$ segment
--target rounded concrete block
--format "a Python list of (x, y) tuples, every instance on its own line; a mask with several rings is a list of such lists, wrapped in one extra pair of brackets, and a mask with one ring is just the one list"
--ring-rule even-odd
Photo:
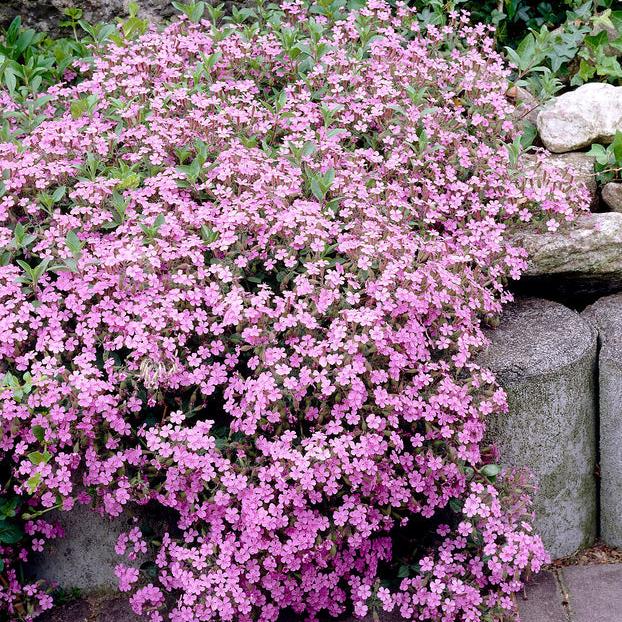
[(600, 460), (600, 501), (601, 537), (607, 545), (622, 549), (622, 358), (620, 354), (622, 350), (622, 293), (600, 299), (583, 312), (583, 316), (595, 326), (599, 334), (600, 347), (598, 365), (599, 396)]
[(526, 468), (533, 473), (538, 488), (534, 500), (536, 529), (553, 558), (563, 557), (594, 541), (597, 530), (597, 496), (594, 472), (596, 451), (596, 423), (595, 370), (597, 351), (596, 330), (577, 313), (557, 303), (541, 299), (529, 298), (516, 301), (505, 309), (498, 329), (489, 331), (490, 346), (480, 359), (481, 364), (490, 368), (508, 395), (509, 413), (492, 418), (489, 423), (489, 439), (499, 448), (501, 463), (506, 466)]

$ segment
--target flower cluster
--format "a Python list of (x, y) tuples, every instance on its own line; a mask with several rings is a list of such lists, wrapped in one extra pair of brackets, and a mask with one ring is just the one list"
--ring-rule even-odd
[[(515, 137), (505, 90), (508, 71), (484, 28), (456, 13), (450, 27), (423, 26), (412, 8), (371, 0), (363, 8), (330, 18), (310, 12), (307, 2), (284, 2), (262, 25), (194, 23), (185, 18), (131, 42), (111, 45), (80, 65), (81, 81), (51, 87), (44, 120), (27, 133), (0, 145), (0, 168), (4, 171), (0, 204), (0, 353), (5, 374), (0, 394), (0, 452), (11, 465), (15, 490), (29, 499), (32, 512), (70, 509), (87, 500), (112, 517), (135, 505), (161, 505), (176, 522), (153, 543), (135, 529), (121, 537), (116, 551), (130, 558), (115, 570), (137, 613), (152, 621), (272, 621), (287, 607), (313, 621), (319, 613), (364, 615), (371, 609), (395, 610), (413, 620), (484, 621), (510, 615), (523, 572), (538, 569), (546, 557), (539, 538), (531, 532), (524, 486), (498, 482), (482, 444), (487, 416), (505, 410), (505, 395), (475, 359), (485, 342), (480, 322), (496, 316), (509, 297), (504, 284), (525, 267), (524, 251), (511, 245), (505, 231), (521, 222), (558, 224), (588, 203), (581, 190), (568, 196), (555, 172), (518, 171), (509, 146)], [(136, 570), (136, 558), (152, 554), (150, 577)], [(10, 610), (13, 596), (0, 585), (0, 602)]]

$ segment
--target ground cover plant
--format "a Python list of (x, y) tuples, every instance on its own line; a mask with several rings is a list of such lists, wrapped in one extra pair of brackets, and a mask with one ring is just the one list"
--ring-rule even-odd
[(524, 573), (538, 570), (547, 557), (530, 524), (528, 485), (523, 474), (501, 473), (483, 440), (487, 417), (505, 411), (505, 395), (474, 359), (485, 343), (481, 321), (494, 323), (504, 302), (506, 279), (519, 276), (526, 259), (505, 233), (520, 223), (552, 229), (587, 205), (587, 194), (543, 165), (519, 170), (520, 145), (506, 94), (510, 72), (488, 28), (455, 11), (444, 25), (432, 25), (411, 8), (373, 0), (352, 11), (340, 2), (292, 2), (235, 12), (229, 20), (201, 3), (180, 7), (185, 15), (163, 31), (107, 38), (43, 94), (0, 92), (5, 123), (0, 152), (0, 351), (2, 368), (0, 454), (5, 472), (0, 509), (1, 604), (7, 619), (31, 619), (53, 603), (47, 586), (20, 576), (20, 563), (60, 533), (48, 513), (84, 504), (113, 517), (144, 506), (166, 510), (171, 526), (165, 534), (144, 534), (138, 523), (118, 540), (120, 586), (145, 620), (274, 620), (287, 608), (306, 618), (392, 609), (413, 620), (484, 621), (511, 619)]

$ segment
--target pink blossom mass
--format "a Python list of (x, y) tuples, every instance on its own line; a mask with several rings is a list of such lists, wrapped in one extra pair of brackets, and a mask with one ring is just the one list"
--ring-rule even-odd
[[(586, 190), (561, 180), (560, 171), (518, 168), (512, 108), (506, 96), (508, 71), (486, 28), (456, 13), (450, 26), (422, 26), (413, 9), (375, 0), (333, 22), (309, 12), (308, 3), (286, 2), (262, 28), (180, 20), (131, 41), (112, 43), (75, 68), (79, 75), (49, 89), (43, 121), (0, 146), (3, 193), (0, 199), (0, 246), (8, 251), (0, 268), (0, 456), (10, 459), (14, 490), (28, 499), (27, 544), (0, 547), (9, 585), (0, 585), (0, 606), (10, 612), (26, 592), (32, 603), (28, 620), (53, 604), (43, 583), (20, 583), (15, 563), (61, 534), (47, 510), (69, 511), (79, 503), (112, 517), (156, 507), (171, 518), (169, 530), (153, 538), (137, 524), (118, 541), (116, 574), (136, 613), (153, 622), (273, 622), (287, 608), (304, 620), (385, 610), (428, 622), (484, 622), (511, 619), (524, 574), (538, 570), (548, 557), (532, 528), (527, 476), (509, 471), (491, 477), (494, 452), (483, 442), (487, 418), (507, 409), (505, 394), (475, 359), (486, 343), (481, 323), (494, 321), (510, 296), (505, 285), (526, 267), (525, 254), (507, 234), (518, 225), (553, 229), (588, 206)], [(145, 557), (151, 560), (150, 575), (138, 569)], [(0, 103), (18, 108), (3, 90)], [(18, 226), (29, 238), (15, 241)]]

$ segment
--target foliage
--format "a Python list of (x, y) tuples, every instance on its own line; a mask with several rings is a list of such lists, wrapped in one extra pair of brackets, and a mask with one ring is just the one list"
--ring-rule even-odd
[[(523, 86), (541, 100), (546, 100), (561, 89), (595, 80), (621, 84), (622, 74), (622, 10), (616, 7), (616, 0), (567, 0), (552, 2), (533, 0), (416, 0), (410, 3), (417, 8), (420, 23), (439, 26), (446, 23), (452, 10), (467, 10), (473, 21), (494, 25), (497, 46), (517, 68), (512, 81), (518, 86)], [(130, 15), (115, 26), (105, 24), (91, 25), (83, 19), (81, 9), (67, 8), (61, 25), (73, 31), (73, 38), (53, 40), (30, 29), (21, 29), (18, 17), (5, 34), (5, 41), (0, 48), (0, 79), (9, 88), (15, 89), (24, 96), (35, 93), (64, 78), (75, 59), (89, 57), (91, 46), (99, 47), (109, 39), (119, 42), (121, 37), (132, 38), (145, 32), (148, 23), (138, 16), (138, 5), (130, 3)], [(173, 2), (173, 6), (192, 21), (198, 21), (208, 13), (213, 17), (223, 12), (223, 7), (211, 6), (204, 2)], [(314, 10), (317, 14), (327, 13), (329, 17), (346, 6), (350, 9), (359, 8), (365, 4), (364, 0), (333, 0), (316, 3)], [(249, 10), (232, 7), (232, 22), (247, 20)]]
[(594, 156), (595, 160), (595, 170), (598, 176), (598, 181), (603, 184), (613, 180), (618, 180), (622, 178), (622, 132), (616, 132), (614, 139), (607, 147), (599, 144), (593, 144), (588, 154)]
[(613, 3), (595, 0), (575, 5), (567, 12), (565, 22), (553, 29), (542, 24), (539, 29), (532, 28), (514, 49), (506, 47), (508, 57), (517, 68), (516, 84), (527, 88), (536, 96), (546, 99), (565, 86), (576, 86), (588, 81), (599, 80), (622, 85), (622, 69), (619, 58), (622, 54), (622, 11), (604, 7)]

